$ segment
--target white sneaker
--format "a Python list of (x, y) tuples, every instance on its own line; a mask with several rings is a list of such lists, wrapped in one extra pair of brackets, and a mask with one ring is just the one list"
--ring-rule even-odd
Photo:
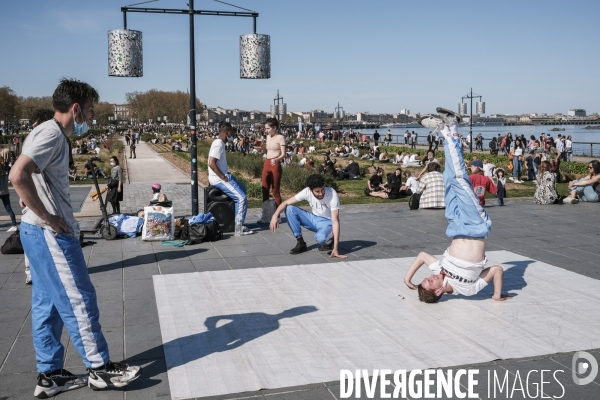
[(244, 226), (246, 225), (242, 226), (242, 233), (241, 231), (242, 236), (245, 235), (249, 235), (254, 233), (254, 231), (250, 229), (246, 226)]
[(515, 178), (511, 176), (511, 177), (508, 178), (512, 181), (515, 181)]
[(124, 363), (115, 363), (110, 361), (101, 368), (88, 369), (88, 374), (89, 374), (87, 382), (89, 387), (93, 389), (104, 389), (110, 387), (121, 387), (125, 386), (140, 376), (142, 372), (142, 368), (138, 366), (130, 366)]
[(437, 106), (436, 111), (441, 118), (449, 125), (452, 125), (452, 122), (455, 122), (457, 124), (461, 122), (461, 116), (456, 113), (448, 109), (442, 108), (443, 107), (438, 107)]
[(576, 204), (580, 201), (576, 198), (574, 198), (570, 196), (567, 197), (563, 199), (563, 203), (574, 204)]
[(524, 183), (524, 181), (520, 180), (516, 180), (513, 182), (518, 183)]
[(29, 285), (31, 285), (32, 284), (32, 280), (31, 275), (32, 274), (26, 273), (26, 279), (25, 283)]
[(440, 130), (444, 127), (444, 123), (443, 119), (437, 116), (431, 114), (427, 114), (420, 117), (418, 123), (424, 127), (429, 129)]
[(18, 227), (17, 226), (13, 226), (6, 231), (8, 232), (13, 232), (17, 231)]

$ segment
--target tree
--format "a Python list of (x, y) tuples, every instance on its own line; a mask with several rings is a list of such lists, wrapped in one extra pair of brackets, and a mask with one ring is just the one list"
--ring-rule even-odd
[[(144, 92), (132, 92), (126, 94), (126, 101), (130, 108), (131, 117), (135, 118), (140, 123), (144, 123), (151, 119), (156, 123), (158, 117), (162, 118), (167, 115), (169, 122), (178, 123), (182, 121), (186, 123), (189, 110), (189, 94), (181, 91), (171, 92), (161, 91), (154, 89)], [(196, 109), (198, 121), (202, 111), (202, 105), (196, 97)]]
[(11, 123), (15, 123), (15, 117), (20, 116), (19, 112), (19, 98), (11, 88), (5, 86), (0, 88), (0, 119), (5, 121), (5, 124), (7, 124), (9, 120)]
[(53, 109), (52, 100), (52, 96), (46, 96), (42, 97), (19, 97), (19, 112), (20, 118), (27, 119), (31, 119), (33, 111), (39, 108), (49, 109)]

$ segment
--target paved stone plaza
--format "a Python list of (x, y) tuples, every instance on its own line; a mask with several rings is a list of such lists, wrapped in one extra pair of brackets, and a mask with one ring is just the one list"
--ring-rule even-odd
[[(84, 248), (90, 274), (98, 293), (102, 325), (109, 342), (113, 359), (144, 365), (145, 375), (124, 391), (92, 392), (86, 388), (63, 394), (58, 398), (141, 399), (170, 396), (151, 275), (222, 270), (336, 262), (318, 251), (310, 235), (306, 235), (310, 252), (294, 256), (288, 254), (294, 242), (286, 225), (274, 235), (263, 226), (257, 234), (237, 239), (228, 235), (224, 240), (176, 249), (156, 243), (144, 243), (140, 238), (109, 241), (87, 236), (96, 243)], [(597, 204), (538, 206), (529, 200), (508, 200), (506, 207), (487, 207), (493, 222), (493, 232), (489, 239), (488, 250), (506, 250), (533, 258), (595, 279), (599, 277), (600, 233), (596, 227)], [(342, 211), (342, 234), (341, 247), (351, 261), (415, 256), (421, 250), (441, 254), (448, 244), (445, 234), (446, 222), (443, 211), (410, 211), (406, 203), (395, 205), (345, 206)], [(1, 256), (0, 279), (0, 361), (0, 399), (30, 398), (36, 382), (35, 361), (31, 338), (30, 304), (31, 287), (24, 284), (23, 255)], [(298, 388), (280, 388), (251, 393), (233, 394), (229, 398), (250, 397), (277, 399), (331, 399), (339, 396), (339, 381)], [(565, 369), (570, 374), (571, 354), (558, 354), (533, 359), (505, 360), (480, 365), (482, 377), (485, 370)], [(600, 393), (600, 376), (588, 386), (576, 386), (565, 378), (567, 394), (578, 393), (573, 399), (597, 398)], [(84, 372), (80, 357), (67, 345), (66, 367), (76, 372)], [(258, 220), (258, 209), (249, 213), (248, 221)], [(8, 225), (4, 220), (0, 240), (4, 242)], [(592, 349), (593, 354), (600, 360), (600, 350)], [(64, 333), (64, 343), (68, 343), (68, 336)]]
[[(182, 273), (271, 267), (338, 262), (319, 252), (310, 232), (305, 235), (310, 251), (293, 257), (289, 252), (296, 242), (284, 223), (277, 233), (271, 233), (266, 225), (257, 225), (258, 233), (237, 239), (228, 234), (223, 240), (175, 249), (156, 242), (142, 242), (141, 237), (106, 241), (89, 233), (85, 239), (93, 243), (83, 248), (91, 278), (97, 290), (101, 315), (100, 321), (110, 346), (111, 358), (116, 361), (122, 360), (144, 366), (144, 375), (124, 390), (97, 392), (84, 388), (59, 395), (58, 399), (136, 399), (169, 398), (170, 393), (152, 276)], [(535, 205), (531, 199), (508, 199), (506, 207), (490, 206), (486, 208), (492, 218), (493, 226), (487, 250), (505, 250), (522, 255), (595, 279), (600, 279), (600, 232), (598, 228), (598, 204), (547, 206)], [(445, 235), (446, 219), (442, 210), (409, 210), (407, 203), (394, 204), (343, 206), (341, 213), (342, 230), (340, 250), (349, 257), (346, 261), (414, 257), (420, 250), (441, 255), (450, 241)], [(0, 400), (31, 398), (36, 384), (35, 358), (31, 334), (31, 286), (25, 285), (23, 255), (0, 255)], [(500, 360), (479, 365), (482, 391), (479, 395), (481, 399), (490, 398), (485, 390), (487, 371), (510, 372), (511, 379), (531, 369), (564, 370), (561, 381), (567, 394), (562, 399), (594, 399), (600, 397), (600, 375), (589, 385), (576, 386), (571, 378), (571, 352), (524, 359)], [(224, 398), (292, 399), (334, 399), (340, 396), (339, 380), (300, 387), (275, 388), (248, 393), (232, 393)], [(142, 207), (150, 196), (150, 185), (146, 182), (125, 184), (125, 200), (122, 204), (122, 211), (130, 213)], [(162, 190), (173, 200), (176, 215), (189, 215), (191, 211), (189, 185), (167, 183)], [(75, 373), (84, 373), (83, 365), (64, 332), (63, 341), (67, 349), (65, 367)], [(78, 217), (82, 224), (89, 224), (98, 213), (98, 204), (87, 201)], [(6, 216), (0, 219), (0, 243), (4, 243), (9, 225)], [(546, 384), (544, 394), (559, 396), (562, 390), (556, 385)], [(259, 220), (260, 210), (250, 210), (247, 219), (250, 223)], [(600, 361), (600, 349), (582, 349), (589, 351)], [(204, 209), (201, 189), (200, 210)]]

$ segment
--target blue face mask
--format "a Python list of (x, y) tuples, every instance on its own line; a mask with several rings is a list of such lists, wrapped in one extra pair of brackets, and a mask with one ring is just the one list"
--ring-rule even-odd
[[(74, 117), (74, 134), (79, 135), (86, 133), (88, 130), (87, 122), (84, 120), (82, 124), (77, 123), (76, 118), (76, 114)], [(81, 116), (82, 114), (82, 118), (83, 120), (83, 115), (80, 109)]]

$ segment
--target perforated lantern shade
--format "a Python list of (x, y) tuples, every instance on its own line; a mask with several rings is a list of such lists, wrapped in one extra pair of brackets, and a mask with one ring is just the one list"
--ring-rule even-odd
[(467, 103), (459, 103), (459, 114), (462, 115), (467, 114)]
[(485, 102), (477, 102), (476, 105), (476, 109), (478, 114), (485, 114)]
[(280, 115), (282, 117), (286, 116), (287, 112), (287, 104), (285, 103), (281, 103), (283, 104), (279, 104), (278, 109), (278, 115)]
[(126, 77), (143, 77), (143, 71), (142, 36), (142, 31), (122, 29), (117, 30), (112, 30), (108, 32), (109, 50), (108, 56), (109, 66), (109, 76)]
[(270, 78), (270, 70), (271, 66), (270, 59), (270, 36), (261, 34), (249, 34), (240, 36), (240, 78), (251, 79), (266, 79)]

